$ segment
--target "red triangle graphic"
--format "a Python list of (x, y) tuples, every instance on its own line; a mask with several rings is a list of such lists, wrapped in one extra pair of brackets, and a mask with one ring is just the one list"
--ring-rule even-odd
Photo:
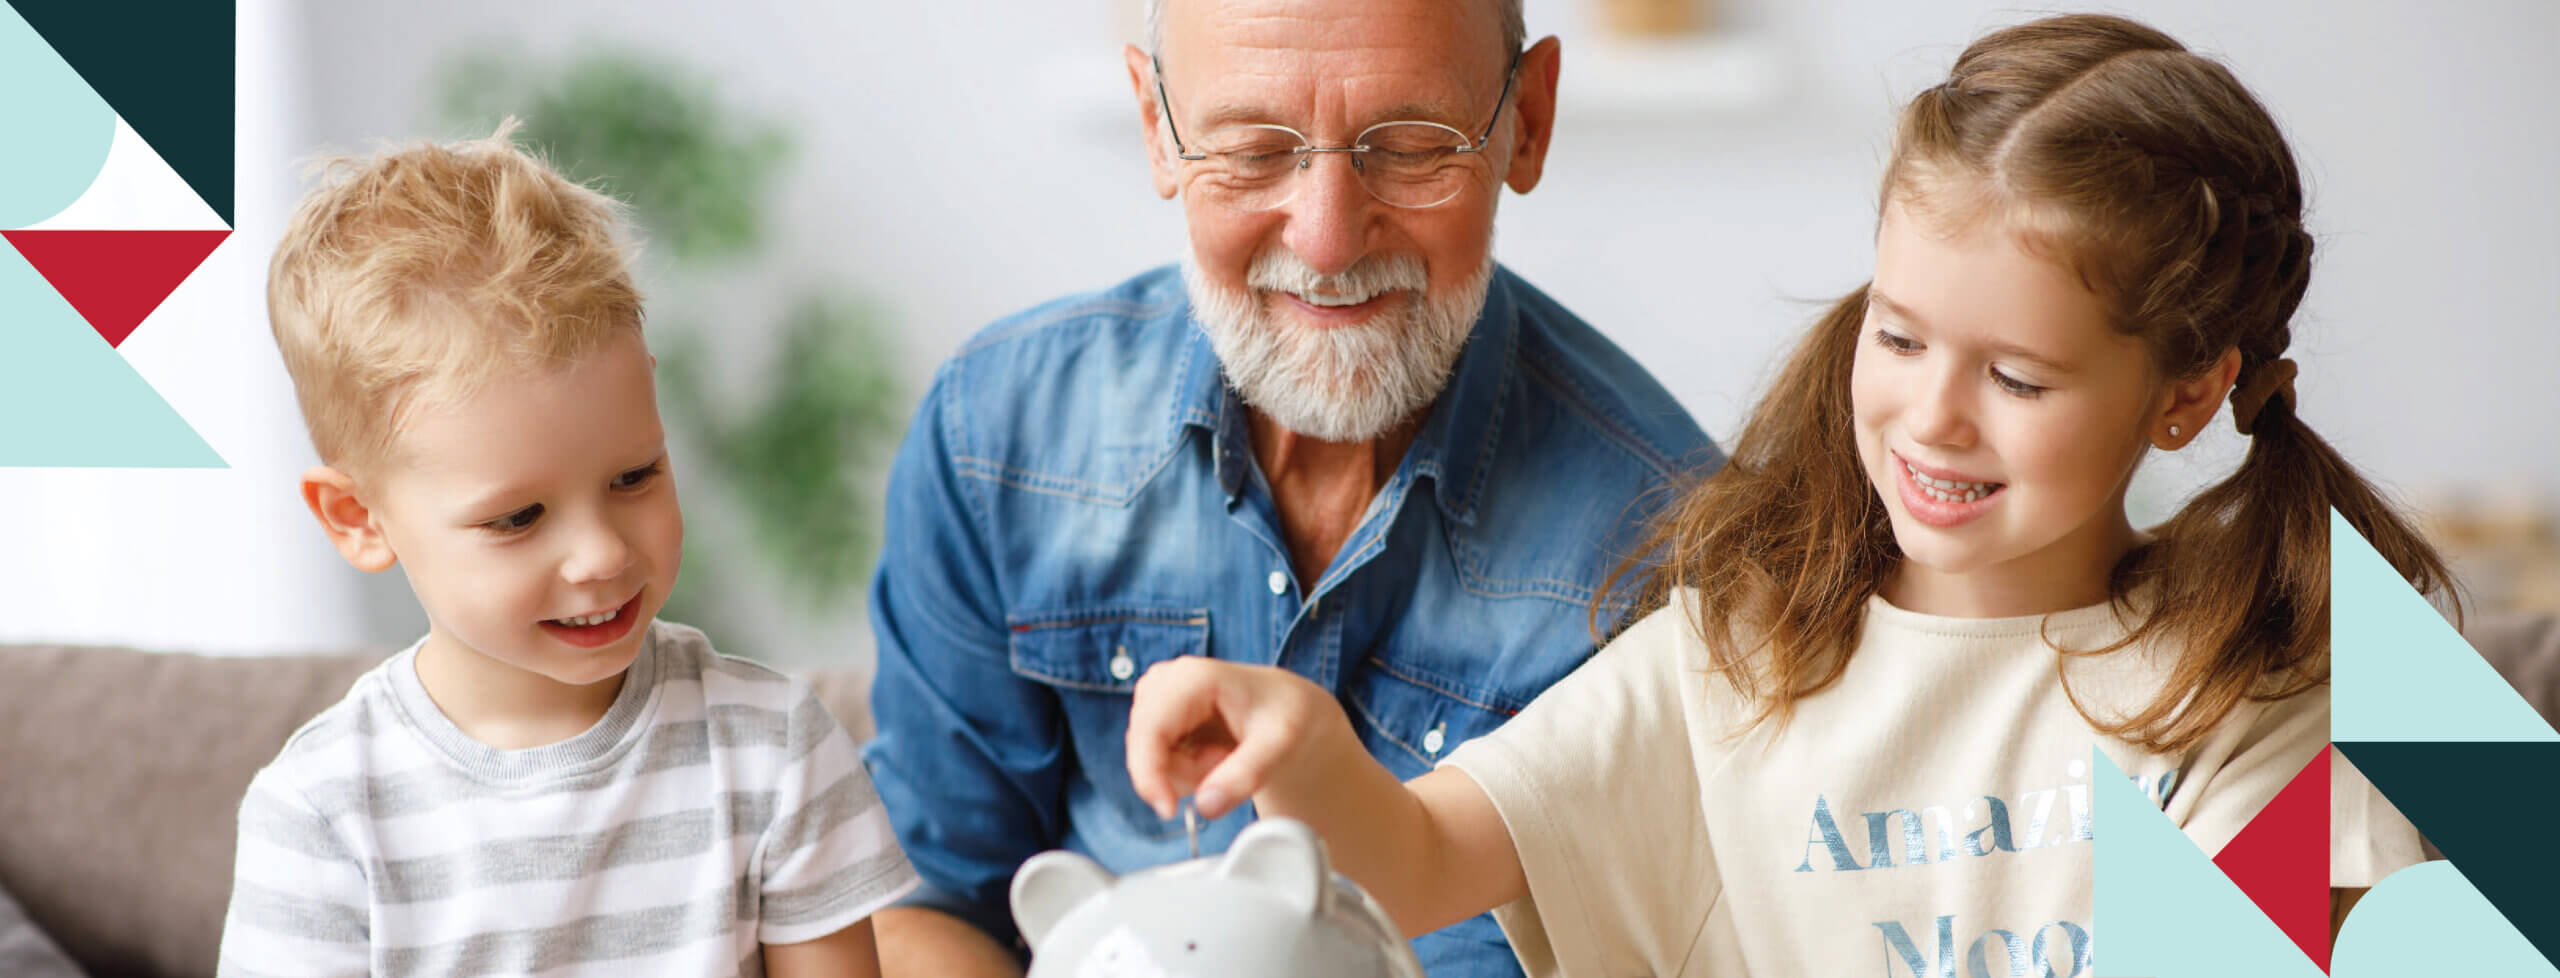
[(113, 348), (120, 345), (232, 231), (227, 230), (17, 230), (0, 232)]
[(2331, 764), (2328, 747), (2307, 766), (2213, 858), (2217, 866), (2326, 973), (2329, 968), (2329, 788)]

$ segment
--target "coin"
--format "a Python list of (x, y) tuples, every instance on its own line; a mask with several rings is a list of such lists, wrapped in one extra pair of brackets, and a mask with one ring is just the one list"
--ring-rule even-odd
[(1189, 846), (1190, 858), (1197, 859), (1200, 855), (1198, 831), (1199, 825), (1197, 809), (1192, 799), (1186, 797), (1181, 804), (1182, 815)]

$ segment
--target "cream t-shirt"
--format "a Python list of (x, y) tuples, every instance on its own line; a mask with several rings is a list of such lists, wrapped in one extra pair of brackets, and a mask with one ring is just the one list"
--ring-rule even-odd
[[(2061, 679), (2100, 716), (2123, 716), (2150, 700), (2167, 660), (2138, 646), (2103, 655), (2064, 657), (2053, 650), (2101, 648), (2126, 634), (2107, 605), (2023, 618), (1959, 619), (1917, 614), (1871, 598), (1856, 652), (1837, 683), (1801, 701), (1789, 725), (1734, 729), (1750, 713), (1732, 687), (1709, 672), (1708, 653), (1678, 606), (1649, 616), (1499, 729), (1464, 745), (1447, 759), (1485, 789), (1516, 843), (1531, 894), (1495, 913), (1531, 975), (1836, 976), (2092, 976), (2091, 746), (2100, 746), (2206, 853), (2216, 852), (2328, 744), (2329, 691), (2325, 685), (2275, 704), (2245, 702), (2211, 736), (2183, 755), (2161, 756), (2096, 733), (2068, 697)], [(2364, 851), (2332, 862), (2389, 872), (2387, 851), (2416, 851), (2415, 830), (2389, 812), (2386, 824), (2333, 826), (2333, 848)]]

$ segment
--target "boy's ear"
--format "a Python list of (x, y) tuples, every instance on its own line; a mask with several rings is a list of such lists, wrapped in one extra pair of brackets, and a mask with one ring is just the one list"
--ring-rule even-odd
[(375, 520), (371, 508), (359, 497), (354, 479), (342, 470), (320, 464), (305, 471), (300, 480), (301, 495), (333, 545), (352, 566), (368, 573), (380, 572), (394, 565), (398, 560)]

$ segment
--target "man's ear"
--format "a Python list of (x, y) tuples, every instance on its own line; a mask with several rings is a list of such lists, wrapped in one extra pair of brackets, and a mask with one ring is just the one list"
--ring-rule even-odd
[(1552, 35), (1537, 42), (1520, 57), (1509, 117), (1516, 140), (1505, 182), (1517, 193), (1529, 193), (1541, 179), (1544, 160), (1551, 143), (1560, 70), (1560, 41)]
[(333, 545), (352, 566), (368, 573), (380, 572), (394, 565), (397, 558), (376, 522), (371, 507), (359, 496), (355, 480), (341, 469), (321, 464), (305, 471), (300, 480), (301, 495)]
[(1153, 187), (1161, 198), (1170, 199), (1176, 195), (1179, 186), (1173, 167), (1174, 160), (1161, 118), (1155, 77), (1151, 57), (1134, 45), (1124, 45), (1124, 58), (1142, 124), (1142, 137), (1150, 163)]

